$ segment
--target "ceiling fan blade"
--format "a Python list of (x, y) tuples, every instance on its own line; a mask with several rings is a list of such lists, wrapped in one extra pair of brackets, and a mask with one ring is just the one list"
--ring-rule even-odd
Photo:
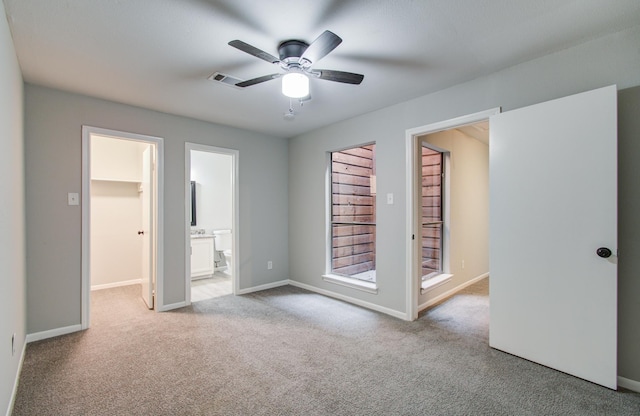
[(300, 61), (306, 60), (312, 63), (314, 63), (321, 59), (337, 47), (342, 41), (342, 39), (331, 31), (326, 30), (317, 38), (311, 43), (301, 56)]
[(260, 49), (239, 40), (233, 40), (228, 43), (229, 45), (249, 54), (264, 60), (270, 63), (277, 63), (281, 61), (274, 56)]
[(319, 78), (325, 80), (350, 84), (355, 84), (357, 85), (361, 83), (365, 75), (360, 74), (340, 71), (319, 69), (312, 72), (319, 73)]
[(254, 85), (271, 80), (279, 78), (284, 74), (276, 73), (278, 74), (272, 74), (252, 79), (241, 82), (234, 84), (238, 87), (242, 87), (242, 88)]

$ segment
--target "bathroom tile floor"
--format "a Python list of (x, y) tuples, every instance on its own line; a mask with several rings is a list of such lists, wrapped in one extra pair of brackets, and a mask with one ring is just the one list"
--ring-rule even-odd
[(196, 302), (208, 299), (232, 294), (232, 282), (231, 275), (223, 272), (217, 272), (210, 278), (192, 280), (191, 285), (191, 302)]

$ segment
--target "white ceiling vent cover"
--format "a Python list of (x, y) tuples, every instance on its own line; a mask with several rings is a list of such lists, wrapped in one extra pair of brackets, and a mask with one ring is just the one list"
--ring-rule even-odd
[(235, 88), (241, 88), (234, 85), (240, 82), (244, 81), (244, 80), (236, 78), (232, 76), (218, 72), (216, 72), (207, 77), (207, 79), (215, 82), (219, 82)]

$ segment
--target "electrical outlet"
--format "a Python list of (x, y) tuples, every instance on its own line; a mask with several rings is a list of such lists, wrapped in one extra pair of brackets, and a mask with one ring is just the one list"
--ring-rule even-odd
[(464, 269), (465, 267), (465, 260), (462, 260), (461, 264), (461, 268)]
[(268, 261), (267, 264), (267, 269), (270, 270), (273, 268), (273, 264), (272, 261)]
[(12, 352), (12, 356), (15, 355), (15, 332), (12, 336), (11, 341)]

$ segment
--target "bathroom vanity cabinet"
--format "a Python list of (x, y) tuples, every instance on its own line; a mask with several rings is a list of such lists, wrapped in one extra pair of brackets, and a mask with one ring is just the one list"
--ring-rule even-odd
[(191, 237), (191, 279), (206, 277), (213, 275), (215, 266), (214, 259), (214, 241), (213, 236), (207, 236), (203, 237)]

